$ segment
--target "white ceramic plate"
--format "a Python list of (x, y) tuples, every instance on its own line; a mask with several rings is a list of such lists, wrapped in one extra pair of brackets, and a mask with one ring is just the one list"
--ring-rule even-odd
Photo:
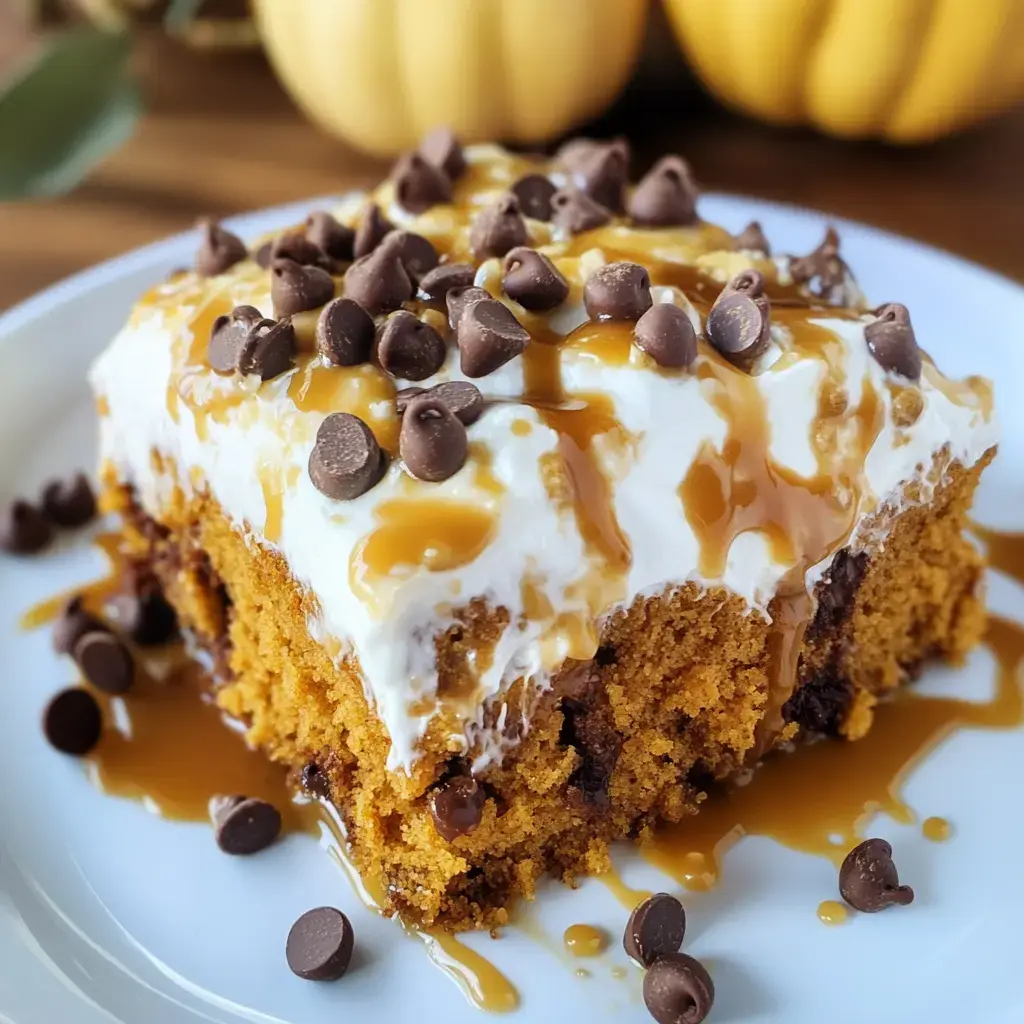
[[(54, 658), (46, 635), (19, 633), (16, 619), (32, 603), (101, 573), (98, 555), (80, 541), (25, 562), (0, 561), (0, 1022), (19, 1024), (180, 1024), (245, 1021), (313, 1024), (342, 1021), (479, 1022), (482, 1018), (412, 939), (362, 906), (335, 865), (311, 838), (292, 836), (261, 856), (242, 861), (219, 854), (206, 827), (164, 822), (137, 804), (102, 796), (90, 786), (80, 764), (52, 753), (38, 728), (40, 711), (53, 691), (72, 681), (71, 668)], [(982, 1024), (1024, 1021), (1019, 938), (1024, 905), (1024, 817), (1019, 789), (1024, 775), (1024, 733), (960, 733), (917, 770), (905, 791), (913, 807), (954, 820), (957, 836), (943, 846), (926, 843), (918, 828), (885, 821), (876, 828), (896, 846), (901, 873), (918, 891), (914, 907), (826, 929), (815, 918), (816, 903), (835, 894), (835, 868), (762, 839), (745, 839), (726, 858), (723, 882), (707, 895), (688, 895), (687, 949), (709, 963), (718, 991), (712, 1022), (903, 1022), (961, 1020)], [(191, 259), (195, 239), (179, 236), (74, 277), (0, 317), (0, 499), (34, 493), (45, 476), (93, 464), (93, 413), (83, 374), (144, 288)], [(979, 372), (994, 378), (1005, 433), (1001, 453), (982, 483), (976, 516), (996, 528), (1024, 528), (1024, 291), (1004, 279), (939, 252), (858, 225), (841, 224), (845, 254), (873, 301), (898, 300), (911, 307), (919, 336), (947, 374)], [(582, 981), (556, 949), (510, 928), (498, 943), (481, 934), (468, 939), (513, 980), (522, 995), (521, 1024), (574, 1019), (647, 1022), (636, 970), (617, 980), (611, 970), (628, 964), (617, 942)], [(327, 902), (342, 907), (354, 922), (359, 953), (350, 974), (336, 985), (312, 985), (292, 977), (283, 960), (284, 937), (297, 914)], [(756, 215), (779, 251), (809, 251), (821, 238), (824, 216), (736, 198), (706, 197), (702, 212), (736, 231)], [(593, 879), (574, 892), (553, 884), (545, 891), (538, 914), (545, 933), (557, 939), (568, 924), (585, 920), (620, 936), (626, 912)], [(983, 650), (961, 672), (933, 671), (923, 685), (977, 700), (991, 691), (993, 662)], [(299, 220), (311, 203), (240, 218), (233, 227), (246, 236)], [(1024, 593), (1004, 577), (992, 579), (989, 603), (1002, 614), (1024, 620)], [(672, 884), (624, 850), (618, 860), (627, 882), (662, 890)]]

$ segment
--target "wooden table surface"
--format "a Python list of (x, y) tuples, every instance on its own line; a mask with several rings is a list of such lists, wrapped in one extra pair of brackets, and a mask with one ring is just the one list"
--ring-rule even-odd
[[(0, 205), (0, 310), (93, 263), (191, 226), (199, 214), (224, 215), (374, 183), (388, 166), (350, 150), (304, 121), (258, 54), (201, 54), (152, 40), (143, 44), (142, 75), (149, 110), (136, 136), (71, 195), (57, 200)], [(771, 129), (725, 113), (697, 93), (684, 90), (656, 107), (679, 110), (671, 121), (657, 111), (648, 91), (634, 90), (590, 130), (595, 134), (624, 133), (633, 141), (638, 171), (666, 150), (688, 156), (705, 188), (738, 192), (806, 205), (880, 226), (938, 245), (1024, 281), (1024, 109), (956, 139), (910, 151), (832, 141), (808, 133)]]

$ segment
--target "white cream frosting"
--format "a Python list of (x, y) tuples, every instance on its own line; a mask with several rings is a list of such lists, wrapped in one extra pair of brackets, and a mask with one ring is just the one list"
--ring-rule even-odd
[[(533, 676), (540, 686), (573, 647), (554, 623), (524, 616), (523, 579), (531, 578), (555, 611), (590, 616), (581, 579), (590, 570), (589, 557), (573, 512), (550, 498), (542, 466), (557, 455), (559, 438), (534, 408), (517, 402), (496, 403), (468, 429), (470, 443), (491, 453), (490, 474), (502, 487), (486, 486), (473, 459), (451, 479), (433, 485), (412, 480), (396, 458), (379, 484), (355, 501), (334, 502), (315, 490), (305, 469), (322, 413), (299, 411), (287, 393), (293, 371), (254, 390), (245, 402), (206, 422), (202, 438), (189, 408), (183, 404), (175, 421), (166, 394), (177, 372), (175, 347), (195, 311), (196, 282), (162, 289), (181, 300), (141, 308), (93, 367), (91, 382), (109, 410), (100, 423), (102, 458), (135, 487), (137, 501), (157, 515), (174, 487), (206, 486), (249, 542), (279, 551), (297, 581), (315, 597), (319, 613), (308, 622), (312, 637), (358, 657), (366, 692), (391, 736), (390, 769), (407, 769), (415, 760), (438, 684), (432, 637), (454, 622), (452, 612), (476, 596), (509, 611), (510, 623), (479, 680), (481, 706), (519, 676)], [(626, 366), (609, 366), (585, 352), (565, 347), (561, 356), (564, 391), (606, 394), (629, 441), (622, 444), (601, 436), (595, 443), (598, 460), (611, 485), (615, 516), (633, 554), (619, 603), (685, 583), (724, 587), (763, 614), (790, 565), (775, 562), (765, 535), (750, 530), (733, 541), (721, 579), (699, 574), (699, 544), (677, 491), (702, 446), (722, 447), (729, 428), (695, 374), (659, 374), (637, 351)], [(857, 525), (888, 501), (900, 501), (908, 483), (922, 480), (941, 451), (947, 463), (973, 464), (998, 440), (995, 420), (969, 392), (938, 387), (931, 367), (921, 380), (922, 413), (908, 429), (895, 425), (888, 377), (867, 351), (863, 320), (827, 318), (817, 322), (839, 338), (850, 408), (857, 406), (863, 386), (872, 385), (884, 407), (884, 424), (866, 458)], [(354, 549), (377, 528), (381, 504), (410, 498), (449, 499), (493, 512), (495, 534), (475, 559), (455, 569), (435, 572), (412, 566), (375, 583), (372, 603), (351, 586), (349, 568)], [(753, 378), (769, 409), (771, 457), (800, 477), (814, 476), (819, 466), (811, 441), (826, 364), (814, 358), (787, 359), (787, 331), (775, 328), (775, 344)], [(523, 360), (517, 358), (476, 383), (487, 398), (515, 398), (523, 393)], [(268, 512), (263, 483), (269, 468), (282, 483), (280, 535), (272, 542), (263, 534)], [(453, 744), (475, 739), (478, 764), (501, 755), (500, 733), (481, 734), (479, 716)], [(558, 312), (560, 330), (586, 319), (577, 297)], [(700, 317), (677, 289), (655, 289), (655, 301), (678, 301), (700, 326)], [(421, 385), (462, 378), (454, 347), (442, 372)], [(176, 481), (154, 469), (152, 450), (172, 460), (181, 472)], [(270, 315), (269, 294), (248, 286), (242, 297)], [(237, 381), (211, 376), (199, 385), (213, 389), (238, 388)], [(673, 258), (672, 232), (666, 232), (660, 255)], [(807, 571), (810, 586), (826, 567), (823, 563)], [(595, 251), (580, 262), (599, 264), (603, 254)], [(494, 159), (493, 150), (480, 149), (473, 159)]]

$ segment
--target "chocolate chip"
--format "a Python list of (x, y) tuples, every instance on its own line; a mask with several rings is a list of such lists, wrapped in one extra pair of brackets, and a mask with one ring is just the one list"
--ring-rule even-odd
[(408, 380), (419, 381), (431, 376), (443, 366), (446, 355), (446, 343), (431, 326), (403, 309), (389, 316), (383, 328), (377, 350), (377, 357), (382, 368), (394, 377)]
[(881, 839), (868, 839), (858, 845), (844, 859), (839, 875), (839, 888), (842, 898), (857, 910), (869, 913), (875, 913), (893, 905), (907, 905), (914, 900), (914, 892), (910, 886), (899, 884), (898, 872), (892, 858), (892, 849), (889, 843)]
[(808, 678), (801, 682), (782, 707), (782, 718), (787, 723), (796, 723), (802, 730), (812, 734), (821, 734), (838, 738), (852, 700), (854, 691), (851, 683), (834, 663), (817, 670)]
[(276, 318), (287, 317), (322, 306), (334, 297), (334, 280), (328, 272), (318, 267), (300, 265), (293, 260), (283, 259), (271, 263), (271, 294)]
[(398, 390), (396, 394), (396, 411), (399, 416), (403, 415), (410, 401), (414, 398), (425, 393), (427, 389), (415, 386), (410, 386), (405, 388)]
[(504, 303), (490, 298), (470, 302), (464, 308), (457, 325), (457, 340), (460, 351), (460, 365), (463, 373), (468, 377), (477, 378), (488, 375), (523, 352), (530, 340), (530, 335)]
[(286, 945), (286, 957), (290, 970), (300, 978), (313, 981), (332, 981), (340, 979), (346, 972), (352, 957), (354, 942), (354, 933), (350, 922), (342, 912), (331, 907), (321, 907), (306, 912), (296, 920), (289, 933)]
[(108, 628), (100, 619), (86, 610), (81, 596), (75, 596), (67, 602), (54, 624), (52, 632), (52, 644), (55, 651), (64, 654), (70, 654), (78, 640), (87, 632), (100, 632)]
[(404, 209), (414, 214), (423, 213), (435, 205), (450, 202), (452, 197), (452, 182), (443, 169), (427, 161), (419, 152), (405, 153), (399, 158), (391, 174), (394, 187), (396, 200)]
[(691, 366), (697, 355), (696, 333), (688, 314), (678, 306), (668, 303), (659, 303), (651, 306), (638, 320), (634, 329), (634, 343), (660, 366), (668, 368), (685, 368)]
[(301, 785), (304, 790), (322, 799), (328, 799), (330, 795), (330, 783), (326, 774), (315, 761), (308, 761), (301, 770)]
[(34, 554), (40, 552), (51, 542), (54, 532), (52, 523), (37, 507), (23, 500), (17, 499), (5, 506), (0, 514), (0, 550), (13, 554)]
[(397, 309), (414, 295), (413, 284), (402, 262), (398, 249), (379, 245), (374, 251), (353, 263), (345, 274), (344, 287), (346, 296), (356, 301), (372, 315)]
[(353, 500), (369, 490), (379, 481), (385, 467), (385, 462), (375, 437), (369, 427), (357, 417), (346, 413), (333, 413), (324, 420), (318, 431), (316, 441), (309, 460), (308, 470), (310, 478), (317, 490), (334, 500)]
[(557, 190), (548, 177), (538, 173), (531, 173), (520, 178), (512, 185), (510, 190), (516, 197), (524, 216), (541, 221), (551, 220), (553, 210), (552, 199)]
[(314, 211), (307, 218), (305, 224), (305, 237), (332, 259), (341, 262), (351, 261), (354, 257), (355, 230), (340, 223), (328, 211)]
[(260, 851), (271, 845), (280, 833), (282, 824), (280, 812), (272, 805), (263, 800), (241, 796), (215, 798), (211, 803), (211, 816), (215, 829), (216, 842), (223, 852), (233, 855), (249, 855)]
[(273, 379), (291, 368), (297, 349), (296, 335), (291, 320), (287, 318), (278, 321), (262, 320), (250, 330), (238, 355), (238, 371), (245, 376), (256, 375), (263, 381)]
[(762, 252), (766, 257), (771, 255), (770, 245), (759, 222), (755, 220), (749, 223), (736, 238), (736, 250), (743, 251)]
[(465, 463), (468, 452), (468, 443), (465, 427), (443, 401), (423, 394), (409, 402), (403, 415), (399, 441), (400, 454), (410, 474), (418, 479), (433, 482), (440, 482), (454, 475)]
[(273, 324), (272, 320), (265, 320), (259, 310), (252, 306), (242, 305), (234, 308), (230, 314), (218, 316), (213, 323), (207, 350), (207, 360), (214, 371), (223, 374), (231, 374), (237, 371), (240, 354), (251, 331), (259, 324)]
[(677, 952), (662, 957), (650, 966), (644, 978), (643, 991), (645, 1005), (657, 1024), (701, 1024), (710, 1012), (714, 999), (714, 986), (710, 976), (702, 964), (691, 956)]
[(107, 630), (84, 633), (74, 645), (73, 656), (87, 680), (99, 690), (112, 694), (123, 694), (131, 688), (134, 678), (134, 660), (127, 646), (116, 636)]
[(390, 232), (380, 244), (396, 251), (411, 280), (415, 284), (438, 264), (438, 255), (433, 245), (422, 236), (406, 230)]
[(446, 296), (446, 302), (449, 326), (456, 331), (462, 315), (466, 308), (474, 303), (492, 298), (489, 292), (481, 288), (472, 286), (454, 287), (449, 290)]
[(581, 153), (574, 169), (574, 173), (580, 181), (581, 187), (586, 194), (606, 208), (617, 213), (622, 211), (625, 188), (628, 182), (630, 153), (628, 143), (622, 138), (605, 143), (597, 143), (588, 150)]
[(528, 239), (527, 227), (520, 211), (518, 199), (511, 193), (507, 193), (491, 205), (481, 210), (476, 216), (470, 228), (469, 239), (472, 252), (478, 260), (503, 256), (512, 248), (525, 244)]
[(289, 232), (280, 235), (271, 242), (270, 255), (270, 266), (279, 260), (290, 260), (302, 266), (316, 266), (329, 271), (333, 267), (333, 262), (319, 245), (315, 243), (304, 234), (296, 232)]
[(317, 351), (328, 364), (339, 366), (352, 366), (364, 363), (370, 359), (375, 333), (374, 321), (364, 309), (351, 298), (337, 298), (328, 303), (321, 312), (316, 327)]
[(372, 203), (368, 207), (356, 231), (354, 246), (354, 256), (358, 259), (369, 255), (395, 226), (384, 216), (380, 208), (376, 203)]
[(584, 302), (588, 315), (594, 319), (637, 320), (652, 304), (649, 275), (646, 269), (638, 264), (624, 261), (607, 264), (597, 269), (587, 280), (584, 287)]
[(608, 224), (612, 218), (612, 213), (580, 190), (570, 187), (559, 190), (552, 198), (553, 222), (558, 229), (570, 235), (576, 235)]
[(821, 244), (809, 255), (792, 259), (790, 263), (790, 275), (797, 284), (806, 285), (811, 294), (833, 305), (843, 305), (846, 301), (847, 281), (850, 275), (848, 267), (839, 255), (840, 238), (835, 228), (830, 225)]
[(419, 146), (419, 153), (430, 164), (441, 169), (451, 181), (457, 180), (466, 169), (466, 163), (461, 145), (451, 130), (446, 127), (437, 127), (425, 135)]
[(177, 617), (173, 606), (167, 601), (154, 577), (143, 578), (135, 581), (131, 592), (119, 595), (114, 601), (118, 613), (117, 620), (120, 627), (139, 646), (155, 646), (169, 642), (177, 633)]
[(871, 353), (882, 368), (905, 378), (916, 381), (921, 377), (922, 359), (907, 307), (897, 303), (888, 303), (875, 310), (876, 319), (865, 326), (865, 337)]
[(475, 278), (475, 269), (471, 264), (463, 263), (440, 264), (423, 276), (419, 283), (419, 291), (431, 301), (444, 301), (450, 289), (471, 287)]
[(450, 842), (470, 832), (481, 823), (485, 801), (485, 794), (475, 779), (469, 776), (456, 776), (445, 783), (432, 794), (430, 801), (430, 811), (436, 831), (445, 841)]
[(705, 331), (708, 339), (718, 352), (733, 365), (748, 371), (757, 359), (767, 350), (770, 342), (770, 303), (764, 292), (764, 277), (757, 271), (749, 270), (736, 275), (729, 283), (715, 302), (708, 316)]
[(698, 190), (689, 166), (685, 161), (676, 156), (668, 156), (661, 159), (638, 184), (629, 200), (629, 213), (635, 224), (649, 227), (688, 226), (697, 223), (696, 207)]
[(273, 241), (269, 240), (260, 244), (256, 250), (252, 253), (252, 258), (262, 269), (269, 269), (272, 261), (271, 254), (273, 246)]
[(507, 295), (525, 308), (534, 311), (550, 310), (564, 302), (570, 292), (568, 282), (547, 256), (527, 247), (517, 247), (507, 254), (504, 261), (503, 287)]
[(668, 894), (660, 893), (652, 896), (642, 902), (631, 912), (623, 937), (623, 946), (628, 956), (641, 966), (648, 967), (660, 956), (678, 952), (681, 947), (685, 931), (686, 920), (684, 908), (676, 898)]
[(52, 698), (44, 711), (43, 720), (44, 733), (51, 746), (63, 753), (76, 756), (83, 756), (91, 751), (99, 741), (102, 730), (102, 716), (100, 708), (92, 694), (80, 687), (64, 689)]
[(243, 241), (235, 235), (225, 229), (215, 220), (204, 218), (198, 224), (201, 234), (201, 243), (195, 258), (196, 269), (199, 274), (206, 277), (222, 274), (235, 265), (248, 257), (248, 251)]
[(469, 381), (450, 381), (436, 385), (426, 393), (432, 398), (442, 401), (463, 424), (468, 426), (477, 420), (484, 410), (484, 399), (478, 388)]
[(42, 497), (42, 505), (44, 513), (53, 523), (65, 528), (76, 528), (89, 522), (95, 517), (97, 510), (96, 499), (88, 478), (80, 472), (73, 475), (70, 479), (52, 481), (45, 486)]

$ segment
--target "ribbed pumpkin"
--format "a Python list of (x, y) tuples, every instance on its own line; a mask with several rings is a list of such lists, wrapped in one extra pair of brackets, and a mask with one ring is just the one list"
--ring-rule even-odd
[(876, 138), (905, 143), (932, 140), (964, 127), (1024, 99), (1024, 0), (663, 0), (688, 59), (703, 80), (725, 103), (775, 123), (810, 124), (835, 135), (853, 138)]
[(600, 112), (623, 88), (640, 53), (648, 0), (253, 0), (260, 34), (280, 77), (306, 112), (325, 128), (362, 149), (381, 155), (393, 155), (413, 145), (427, 130), (439, 124), (450, 125), (464, 141), (496, 139), (532, 144), (552, 138)]

